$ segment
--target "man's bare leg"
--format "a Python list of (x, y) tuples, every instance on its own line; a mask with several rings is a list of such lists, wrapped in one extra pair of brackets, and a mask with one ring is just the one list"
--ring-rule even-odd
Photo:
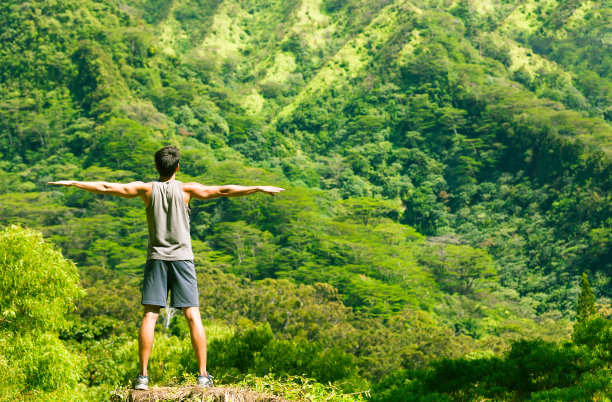
[(183, 312), (188, 324), (190, 330), (191, 340), (199, 370), (199, 375), (206, 375), (206, 358), (207, 354), (206, 337), (200, 314), (198, 307), (189, 307), (183, 308)]
[(147, 368), (150, 355), (153, 346), (155, 325), (159, 315), (160, 306), (145, 305), (142, 323), (140, 328), (138, 340), (139, 340), (139, 350), (140, 374), (144, 376), (148, 376), (147, 372)]

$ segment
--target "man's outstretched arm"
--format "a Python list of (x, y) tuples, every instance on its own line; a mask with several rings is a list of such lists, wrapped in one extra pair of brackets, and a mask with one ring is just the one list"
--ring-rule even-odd
[(146, 194), (147, 188), (146, 183), (142, 182), (121, 183), (99, 182), (84, 182), (69, 180), (63, 181), (49, 182), (50, 185), (60, 185), (69, 187), (72, 186), (82, 189), (86, 191), (98, 194), (105, 194), (117, 196), (125, 198), (132, 198)]
[(189, 194), (191, 198), (203, 200), (224, 197), (237, 197), (252, 194), (257, 192), (261, 192), (272, 195), (285, 190), (283, 188), (271, 186), (244, 186), (234, 185), (212, 186), (207, 186), (197, 183), (183, 183), (183, 191)]

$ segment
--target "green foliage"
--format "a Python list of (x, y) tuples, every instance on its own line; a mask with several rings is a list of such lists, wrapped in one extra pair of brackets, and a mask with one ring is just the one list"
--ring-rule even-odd
[(587, 318), (596, 314), (595, 299), (593, 294), (589, 283), (587, 274), (583, 273), (581, 278), (580, 287), (580, 295), (578, 299), (576, 311), (577, 320), (581, 321), (587, 319)]
[(250, 375), (245, 376), (245, 378), (235, 384), (239, 386), (245, 386), (257, 391), (269, 393), (280, 396), (289, 400), (302, 401), (315, 401), (324, 400), (338, 402), (364, 401), (368, 391), (345, 393), (332, 384), (325, 385), (299, 375), (293, 376), (278, 376), (273, 374), (269, 374), (262, 377), (257, 377)]
[(252, 368), (255, 353), (259, 352), (268, 344), (273, 340), (273, 333), (269, 326), (263, 324), (263, 326), (250, 329), (236, 335), (226, 340), (218, 340), (211, 342), (210, 347), (211, 351), (209, 360), (212, 367), (231, 372), (231, 368), (236, 368), (238, 373), (246, 373), (248, 368)]
[(443, 359), (433, 362), (426, 371), (399, 370), (391, 373), (372, 389), (373, 401), (407, 400), (452, 400), (485, 398), (499, 400), (592, 400), (607, 394), (611, 388), (609, 379), (611, 358), (610, 347), (611, 321), (600, 316), (593, 316), (576, 323), (572, 340), (561, 345), (540, 340), (520, 340), (512, 343), (511, 348), (501, 356), (475, 354), (453, 359)]
[[(125, 181), (155, 179), (151, 153), (164, 144), (179, 145), (183, 155), (179, 179), (214, 184), (277, 184), (289, 189), (276, 198), (258, 196), (192, 204), (192, 229), (205, 318), (241, 328), (267, 322), (275, 337), (249, 352), (243, 364), (227, 350), (227, 370), (273, 370), (331, 378), (353, 378), (353, 362), (362, 377), (374, 381), (397, 369), (424, 369), (440, 355), (453, 359), (476, 350), (504, 351), (512, 341), (525, 336), (557, 339), (568, 335), (567, 319), (575, 316), (579, 274), (591, 276), (594, 297), (606, 304), (612, 296), (610, 172), (611, 68), (605, 21), (610, 19), (610, 2), (528, 2), (515, 0), (486, 2), (370, 2), (361, 0), (316, 2), (184, 0), (180, 1), (128, 0), (123, 3), (69, 0), (50, 3), (6, 1), (0, 5), (0, 157), (0, 224), (23, 224), (40, 230), (77, 264), (87, 295), (76, 302), (78, 317), (68, 326), (64, 313), (78, 295), (75, 267), (35, 242), (17, 251), (24, 256), (53, 255), (40, 271), (44, 284), (68, 281), (70, 286), (29, 286), (33, 278), (23, 271), (6, 270), (4, 301), (0, 295), (0, 329), (12, 332), (39, 326), (56, 333), (75, 351), (95, 350), (98, 356), (88, 356), (87, 380), (92, 395), (125, 380), (135, 366), (129, 341), (140, 313), (138, 290), (147, 234), (140, 200), (122, 200), (46, 186), (50, 179)], [(528, 382), (532, 399), (582, 399), (604, 393), (606, 368), (600, 367), (570, 380), (557, 372), (564, 363), (572, 376), (582, 370), (571, 351), (545, 343), (524, 344), (521, 353), (496, 360), (520, 362), (543, 382)], [(159, 340), (160, 351), (180, 358), (159, 358), (160, 382), (193, 367), (184, 326), (173, 325), (171, 337)], [(585, 318), (574, 329), (575, 342), (596, 351), (593, 359), (606, 359), (604, 322), (585, 317), (592, 313), (589, 292), (583, 291), (578, 313)], [(495, 358), (447, 363), (449, 372), (462, 367), (473, 382)], [(432, 389), (423, 398), (465, 398), (479, 393), (458, 383), (448, 395)], [(519, 391), (488, 378), (490, 389), (482, 394), (515, 397)], [(425, 374), (410, 372), (401, 383), (416, 394)], [(321, 360), (329, 352), (351, 367), (350, 373)], [(0, 358), (0, 377), (10, 377), (16, 366)], [(540, 353), (548, 363), (539, 372), (529, 365)], [(391, 388), (388, 401), (402, 397), (401, 388)], [(285, 353), (295, 357), (289, 365), (278, 357)], [(13, 398), (22, 388), (6, 384)], [(32, 374), (15, 374), (17, 383)], [(53, 264), (66, 268), (51, 273)]]
[(0, 263), (0, 310), (3, 314), (0, 318), (0, 369), (3, 375), (0, 381), (0, 396), (13, 399), (18, 399), (28, 394), (49, 391), (67, 391), (76, 386), (81, 377), (82, 358), (70, 352), (58, 337), (58, 330), (68, 328), (67, 313), (74, 308), (74, 299), (84, 294), (78, 283), (78, 277), (74, 263), (64, 258), (61, 253), (38, 232), (11, 224), (0, 232), (0, 249), (2, 256)]
[(530, 400), (535, 401), (564, 400), (596, 400), (600, 399), (605, 400), (612, 390), (609, 380), (611, 373), (609, 368), (605, 368), (593, 373), (588, 373), (582, 376), (579, 383), (571, 387), (559, 388), (555, 388), (538, 392), (532, 394)]
[(81, 376), (82, 357), (72, 354), (58, 338), (57, 334), (49, 333), (29, 335), (3, 335), (1, 341), (0, 354), (10, 360), (11, 369), (15, 370), (13, 379), (5, 378), (6, 382), (20, 384), (26, 391), (33, 390), (51, 391), (60, 390), (68, 390), (75, 387)]
[(539, 341), (521, 341), (514, 344), (507, 354), (506, 363), (510, 365), (509, 374), (510, 389), (514, 389), (521, 393), (527, 393), (555, 387), (565, 387), (573, 385), (583, 372), (589, 368), (581, 359), (581, 353), (577, 350), (570, 347), (559, 347), (553, 344)]
[(288, 341), (275, 339), (269, 325), (262, 325), (237, 333), (231, 337), (210, 342), (209, 364), (212, 370), (222, 376), (246, 374), (252, 372), (260, 376), (264, 376), (270, 373), (278, 375), (302, 375), (312, 378), (321, 383), (338, 382), (356, 376), (355, 358), (338, 348), (324, 348), (322, 344), (298, 338)]
[(501, 399), (524, 398), (536, 392), (553, 388), (565, 388), (573, 386), (586, 370), (576, 360), (583, 356), (576, 350), (562, 348), (538, 341), (520, 341), (512, 345), (512, 349), (502, 358), (493, 356), (477, 357), (466, 357), (458, 359), (445, 359), (434, 362), (428, 372), (396, 372), (373, 390), (374, 400), (384, 401), (396, 395), (413, 395), (408, 400), (421, 400), (420, 397), (430, 400), (435, 397), (445, 400), (484, 398)]
[(0, 302), (0, 330), (7, 333), (16, 333), (56, 331), (67, 326), (66, 313), (72, 309), (76, 298), (82, 296), (83, 292), (78, 283), (79, 279), (75, 264), (63, 257), (61, 253), (54, 245), (43, 239), (42, 234), (33, 230), (12, 225), (3, 229), (0, 233)]
[(451, 293), (471, 294), (494, 282), (496, 276), (496, 272), (491, 257), (483, 250), (474, 249), (470, 247), (461, 247), (450, 244), (445, 246), (439, 245), (434, 245), (424, 252), (421, 258), (425, 263), (430, 265), (437, 282), (447, 291)]
[(612, 359), (612, 320), (599, 316), (591, 316), (575, 324), (572, 339), (576, 344), (587, 348), (591, 355), (601, 361), (609, 363)]
[(267, 344), (256, 357), (254, 365), (256, 375), (263, 376), (269, 373), (274, 373), (280, 375), (294, 375), (298, 373), (315, 379), (320, 383), (325, 384), (356, 377), (355, 357), (338, 348), (326, 349), (319, 343), (297, 338), (290, 341), (278, 341)]
[(92, 139), (93, 145), (90, 155), (96, 158), (87, 163), (105, 166), (116, 169), (133, 171), (141, 175), (146, 175), (151, 170), (149, 168), (151, 157), (159, 148), (159, 144), (152, 140), (149, 133), (146, 128), (131, 120), (127, 119), (111, 119), (108, 123), (98, 129), (94, 134)]

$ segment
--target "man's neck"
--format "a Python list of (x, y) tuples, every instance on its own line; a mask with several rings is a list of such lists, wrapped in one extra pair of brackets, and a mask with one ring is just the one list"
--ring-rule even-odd
[(174, 174), (170, 177), (165, 177), (159, 176), (159, 181), (166, 182), (171, 180), (175, 180), (175, 178), (176, 174)]

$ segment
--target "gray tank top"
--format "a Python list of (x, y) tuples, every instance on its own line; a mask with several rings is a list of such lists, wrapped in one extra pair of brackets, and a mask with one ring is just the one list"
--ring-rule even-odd
[(165, 182), (153, 181), (150, 202), (146, 209), (149, 237), (147, 252), (147, 259), (154, 259), (170, 261), (185, 260), (193, 260), (190, 233), (189, 208), (185, 202), (182, 191), (182, 182), (174, 180)]

